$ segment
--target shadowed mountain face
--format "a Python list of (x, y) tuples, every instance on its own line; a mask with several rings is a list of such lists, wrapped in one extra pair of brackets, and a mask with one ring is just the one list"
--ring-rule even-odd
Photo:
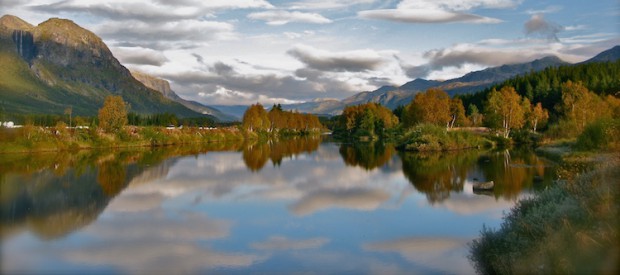
[(106, 45), (99, 37), (69, 20), (52, 18), (35, 27), (14, 16), (4, 15), (0, 20), (0, 93), (4, 110), (9, 113), (52, 113), (61, 114), (65, 108), (72, 106), (74, 114), (94, 116), (102, 105), (106, 95), (121, 95), (131, 107), (130, 111), (143, 114), (170, 112), (182, 117), (195, 117), (203, 115), (165, 97), (160, 93), (147, 87), (132, 77), (131, 73), (114, 57)]

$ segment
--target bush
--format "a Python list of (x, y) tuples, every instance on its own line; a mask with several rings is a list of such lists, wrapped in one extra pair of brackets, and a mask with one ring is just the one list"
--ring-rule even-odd
[(620, 205), (616, 199), (620, 194), (616, 184), (620, 174), (620, 165), (616, 159), (612, 164), (584, 174), (572, 182), (563, 184), (559, 183), (542, 192), (536, 197), (519, 201), (505, 218), (503, 223), (498, 230), (483, 228), (480, 238), (473, 241), (470, 245), (470, 259), (479, 273), (488, 274), (616, 274), (617, 270), (618, 235), (617, 228)]
[(479, 135), (470, 132), (457, 130), (455, 131), (449, 131), (444, 127), (428, 124), (423, 124), (415, 127), (405, 134), (398, 144), (399, 149), (407, 151), (444, 151), (486, 147), (490, 144), (488, 140)]
[(590, 150), (600, 150), (618, 147), (620, 143), (620, 119), (601, 119), (603, 120), (598, 120), (586, 126), (583, 132), (578, 137), (574, 147), (576, 149), (585, 151)]

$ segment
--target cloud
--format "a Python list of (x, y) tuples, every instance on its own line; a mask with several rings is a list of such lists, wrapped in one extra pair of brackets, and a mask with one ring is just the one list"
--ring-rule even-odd
[(534, 10), (530, 9), (526, 11), (526, 14), (533, 15), (540, 14), (555, 13), (560, 11), (564, 8), (562, 6), (554, 5), (550, 6), (549, 6), (546, 8), (538, 10)]
[[(514, 64), (528, 62), (536, 59), (556, 54), (546, 46), (537, 47), (533, 45), (525, 48), (508, 48), (488, 47), (477, 44), (460, 44), (450, 48), (438, 49), (425, 52), (423, 57), (429, 61), (424, 64), (414, 66), (401, 63), (401, 67), (410, 78), (419, 78), (426, 77), (433, 73), (451, 67), (462, 68), (467, 65), (474, 64), (486, 67), (493, 66), (500, 66), (506, 64)], [(489, 44), (508, 43), (507, 41), (484, 41), (479, 44)], [(537, 41), (527, 40), (527, 43), (533, 44)], [(518, 44), (517, 40), (509, 43)]]
[(379, 207), (384, 202), (390, 198), (390, 195), (382, 190), (359, 188), (352, 188), (350, 189), (339, 189), (333, 190), (329, 189), (319, 190), (306, 195), (297, 202), (289, 207), (289, 208), (295, 215), (302, 216), (311, 214), (318, 211), (334, 207), (338, 207), (359, 210), (373, 210)]
[[(286, 73), (263, 72), (244, 73), (238, 72), (238, 64), (234, 65), (218, 61), (200, 70), (182, 71), (171, 73), (165, 73), (156, 75), (172, 81), (176, 92), (183, 96), (210, 104), (252, 104), (258, 101), (264, 104), (281, 103), (285, 104), (296, 103), (324, 96), (329, 92), (331, 96), (344, 97), (349, 96), (351, 92), (356, 91), (356, 87), (349, 84), (344, 80), (340, 80), (333, 76), (320, 72), (310, 75), (306, 78)], [(248, 64), (241, 64), (247, 67)]]
[(296, 22), (301, 23), (324, 24), (331, 23), (331, 20), (317, 13), (306, 13), (294, 11), (292, 12), (281, 10), (274, 10), (270, 11), (256, 12), (248, 15), (248, 18), (257, 20), (261, 20), (266, 21), (270, 25), (284, 25), (290, 23)]
[(346, 8), (352, 6), (366, 4), (370, 4), (378, 1), (376, 0), (307, 0), (303, 1), (292, 2), (289, 6), (290, 9), (305, 10), (316, 10), (335, 9)]
[(146, 65), (161, 66), (170, 60), (160, 51), (156, 51), (151, 49), (139, 47), (112, 47), (111, 50), (116, 58), (123, 64)]
[(147, 47), (155, 47), (172, 44), (185, 45), (191, 44), (194, 47), (198, 47), (200, 44), (210, 40), (215, 40), (230, 39), (235, 37), (233, 24), (213, 21), (204, 21), (191, 19), (164, 23), (156, 26), (151, 24), (139, 21), (116, 21), (105, 23), (96, 27), (95, 32), (105, 38), (109, 38), (115, 41), (121, 41)]
[(393, 9), (383, 9), (367, 10), (358, 12), (359, 18), (384, 20), (408, 23), (452, 23), (456, 22), (482, 24), (489, 24), (502, 22), (501, 20), (494, 18), (487, 17), (465, 12), (477, 8), (497, 9), (510, 8), (520, 4), (521, 1), (507, 0), (478, 0), (464, 1), (442, 0), (403, 0)]
[(532, 35), (545, 37), (550, 40), (559, 41), (557, 34), (565, 29), (564, 27), (549, 21), (545, 20), (543, 14), (535, 14), (525, 23), (524, 28), (526, 35)]
[(330, 52), (303, 45), (298, 45), (286, 52), (303, 63), (309, 68), (321, 71), (342, 72), (359, 72), (375, 70), (385, 62), (384, 58), (375, 51), (371, 50), (362, 50), (343, 52)]
[(289, 239), (284, 236), (271, 236), (267, 241), (261, 242), (252, 243), (251, 246), (252, 247), (259, 250), (296, 250), (315, 249), (320, 248), (331, 241), (326, 238), (314, 238), (302, 240), (295, 240)]
[(459, 12), (454, 12), (436, 9), (385, 9), (383, 10), (376, 10), (362, 11), (358, 13), (359, 17), (367, 19), (376, 19), (408, 23), (449, 23), (453, 22), (476, 23), (486, 24), (491, 23), (498, 23), (502, 20)]
[(429, 273), (444, 273), (465, 274), (474, 273), (473, 269), (466, 257), (468, 239), (448, 238), (433, 238), (411, 237), (379, 242), (369, 243), (362, 246), (366, 250), (376, 252), (396, 252), (409, 261), (434, 271)]
[(136, 1), (116, 0), (99, 1), (87, 0), (69, 0), (46, 4), (35, 5), (29, 8), (38, 12), (57, 13), (83, 13), (116, 20), (136, 20), (144, 22), (162, 22), (186, 19), (194, 19), (208, 15), (212, 12), (221, 10), (232, 9), (263, 8), (274, 8), (269, 2), (262, 0), (225, 0), (195, 1), (191, 0), (177, 1), (166, 1), (160, 0), (154, 1), (140, 0)]

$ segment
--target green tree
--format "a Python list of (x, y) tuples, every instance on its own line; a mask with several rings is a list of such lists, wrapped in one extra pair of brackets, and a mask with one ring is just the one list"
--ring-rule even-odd
[(128, 122), (126, 105), (121, 96), (108, 96), (105, 100), (102, 108), (98, 111), (99, 127), (108, 133), (116, 132), (123, 128)]

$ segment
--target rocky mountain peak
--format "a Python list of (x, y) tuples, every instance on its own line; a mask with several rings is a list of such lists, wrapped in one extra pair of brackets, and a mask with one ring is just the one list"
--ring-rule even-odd
[(6, 34), (11, 35), (13, 31), (18, 30), (23, 30), (23, 31), (32, 29), (34, 26), (23, 20), (18, 17), (11, 15), (3, 15), (5, 16), (0, 17), (0, 31), (4, 34)]
[(130, 71), (134, 78), (142, 83), (149, 88), (161, 92), (166, 98), (176, 99), (178, 96), (171, 90), (169, 82), (163, 79), (152, 76), (148, 74), (133, 70)]

